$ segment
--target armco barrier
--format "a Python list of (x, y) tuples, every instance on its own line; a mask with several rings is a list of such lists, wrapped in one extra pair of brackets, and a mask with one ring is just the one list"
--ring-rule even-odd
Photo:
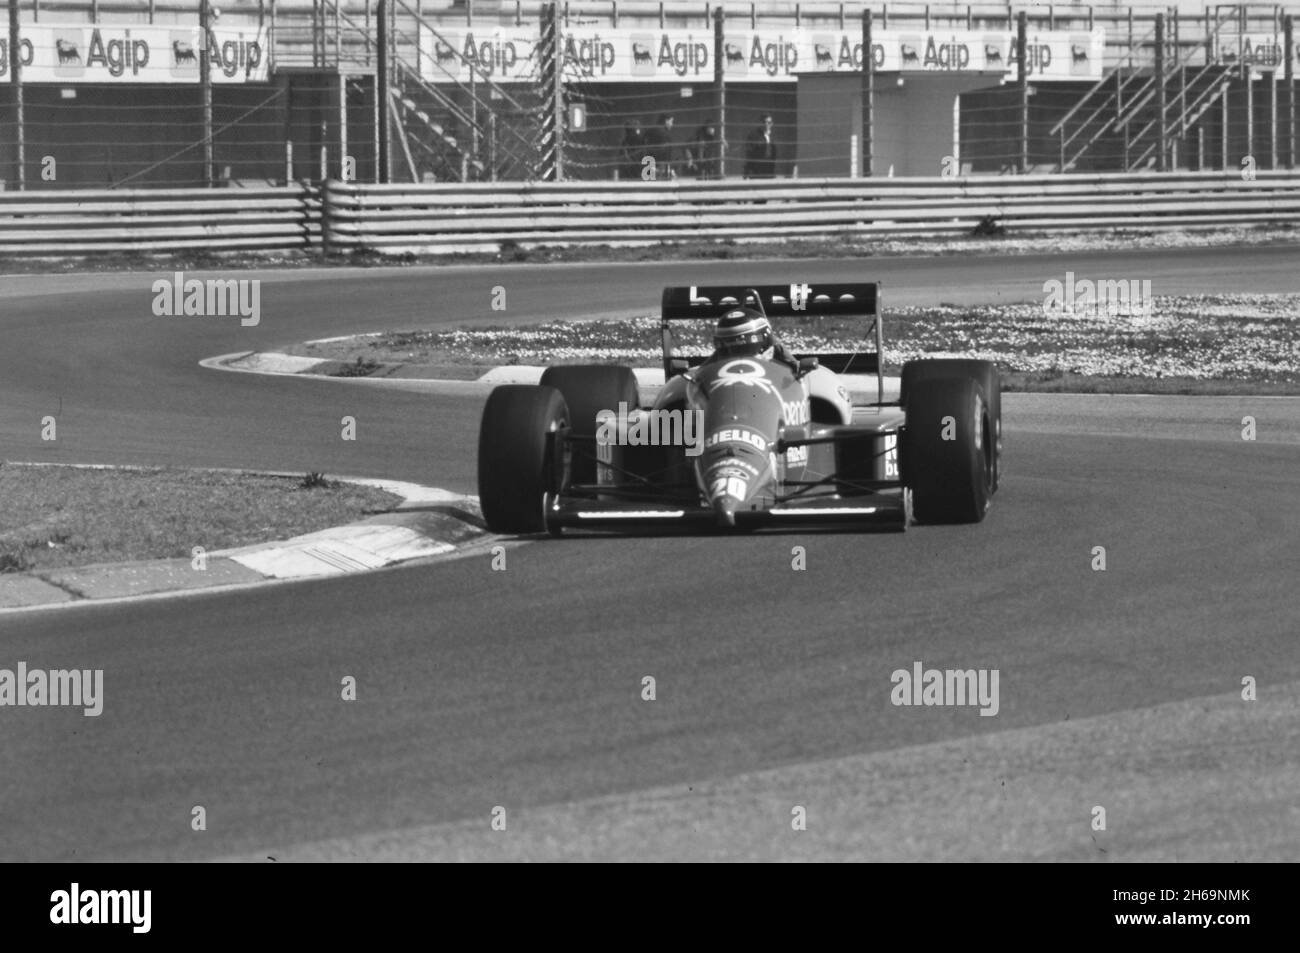
[(1011, 232), (1143, 228), (1300, 222), (1300, 172), (1258, 172), (1252, 180), (1222, 172), (1114, 175), (1059, 175), (949, 178), (733, 180), (709, 182), (374, 185), (328, 183), (323, 194), (323, 241), (327, 251), (431, 254), (497, 250), (502, 244), (635, 246), (669, 242), (724, 240), (755, 242), (785, 238), (863, 238), (875, 235), (965, 233), (989, 217)]
[(304, 187), (244, 189), (108, 190), (0, 192), (0, 255), (83, 255), (100, 253), (279, 250), (319, 248), (321, 226), (319, 191)]
[(306, 188), (0, 192), (0, 255), (72, 255), (201, 251), (318, 250), (338, 255), (359, 252), (434, 254), (499, 250), (501, 246), (650, 245), (665, 242), (710, 241), (762, 242), (786, 238), (868, 238), (874, 235), (967, 233), (987, 218), (1015, 232), (1151, 229), (1241, 224), (1300, 224), (1300, 172), (1259, 172), (1252, 180), (1222, 173), (1020, 176), (955, 178), (728, 180), (714, 182), (361, 185), (330, 182), (321, 190)]

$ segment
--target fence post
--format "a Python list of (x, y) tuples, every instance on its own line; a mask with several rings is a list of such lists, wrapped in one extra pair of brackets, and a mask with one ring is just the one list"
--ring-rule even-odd
[(725, 10), (720, 4), (713, 10), (714, 24), (714, 82), (716, 90), (717, 107), (718, 150), (719, 150), (717, 175), (725, 179), (727, 172), (726, 98), (725, 63), (724, 54)]
[(1296, 145), (1295, 124), (1296, 120), (1295, 103), (1294, 68), (1295, 52), (1292, 15), (1288, 14), (1284, 19), (1284, 42), (1285, 60), (1284, 75), (1286, 91), (1286, 111), (1287, 131), (1286, 148), (1288, 169), (1296, 169)]
[(1027, 12), (1021, 11), (1017, 17), (1017, 34), (1016, 38), (1018, 67), (1017, 74), (1017, 88), (1019, 103), (1019, 151), (1018, 166), (1021, 174), (1027, 174), (1029, 167), (1029, 94), (1027, 52)]
[(543, 125), (543, 142), (548, 128), (553, 138), (554, 158), (550, 170), (543, 169), (542, 178), (553, 181), (562, 181), (564, 177), (564, 127), (563, 42), (561, 32), (561, 11), (558, 3), (552, 1), (543, 5), (540, 28), (541, 42), (539, 53), (540, 77), (546, 104)]
[(873, 135), (874, 79), (874, 58), (872, 54), (873, 17), (871, 9), (864, 9), (862, 21), (862, 55), (863, 59), (861, 99), (861, 120), (862, 130), (861, 137), (862, 173), (863, 177), (872, 177), (874, 173), (873, 154), (874, 139)]
[(1157, 99), (1157, 172), (1168, 172), (1167, 161), (1168, 146), (1166, 134), (1165, 121), (1167, 110), (1166, 59), (1166, 45), (1165, 18), (1163, 13), (1157, 13), (1155, 19), (1155, 76)]
[(18, 0), (9, 0), (8, 18), (9, 22), (9, 63), (11, 82), (14, 90), (15, 112), (15, 182), (19, 191), (25, 189), (25, 128), (23, 87), (21, 75), (21, 59), (19, 13)]
[(213, 140), (211, 67), (210, 50), (211, 45), (210, 22), (210, 8), (208, 0), (200, 0), (199, 14), (201, 38), (200, 67), (200, 76), (202, 108), (203, 144), (203, 174), (205, 187), (211, 188), (214, 184), (213, 175)]
[(381, 185), (391, 182), (391, 170), (390, 141), (391, 133), (389, 103), (390, 98), (389, 57), (389, 0), (378, 0), (377, 16), (377, 63), (376, 86), (377, 121), (376, 136), (378, 145), (377, 180)]

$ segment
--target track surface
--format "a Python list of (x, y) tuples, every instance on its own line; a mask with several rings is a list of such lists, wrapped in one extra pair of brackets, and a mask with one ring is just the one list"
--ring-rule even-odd
[[(979, 528), (917, 528), (902, 536), (791, 533), (758, 537), (564, 540), (510, 548), (506, 572), (491, 572), (487, 555), (340, 580), (241, 593), (0, 617), (0, 666), (104, 668), (105, 714), (29, 708), (0, 710), (0, 859), (204, 858), (444, 824), (486, 824), (493, 805), (527, 816), (550, 805), (718, 784), (750, 772), (939, 750), (922, 746), (1056, 731), (1067, 721), (1096, 718), (1075, 742), (1098, 774), (1042, 831), (999, 840), (977, 855), (1089, 857), (1088, 811), (1140, 745), (1113, 720), (1162, 704), (1191, 706), (1163, 729), (1194, 763), (1155, 760), (1144, 804), (1152, 818), (1176, 787), (1204, 793), (1178, 810), (1208, 812), (1227, 775), (1249, 771), (1199, 746), (1198, 699), (1233, 694), (1250, 674), (1274, 708), (1239, 708), (1226, 735), (1283, 771), (1297, 767), (1292, 683), (1300, 678), (1294, 582), (1300, 569), (1300, 400), (1057, 397), (1007, 396), (1007, 472), (992, 514)], [(650, 313), (663, 284), (770, 278), (884, 280), (889, 304), (1037, 300), (1048, 277), (1152, 277), (1154, 292), (1296, 291), (1300, 254), (1292, 248), (1002, 259), (885, 259), (878, 262), (483, 268), (263, 275), (261, 325), (243, 329), (234, 318), (153, 318), (149, 275), (0, 279), (0, 433), (4, 458), (317, 470), (404, 479), (470, 491), (481, 392), (447, 393), (202, 371), (199, 358), (357, 331), (468, 321), (498, 323), (594, 312)], [(892, 707), (890, 673), (920, 659), (927, 667), (1000, 669), (1001, 712), (989, 719), (970, 709)], [(1223, 858), (1298, 849), (1292, 795), (1263, 784), (1234, 832), (1209, 852)], [(1133, 813), (1106, 859), (1176, 855), (1186, 830), (1156, 840)], [(914, 832), (892, 845), (897, 857), (961, 856), (981, 839), (952, 832), (929, 839)], [(709, 836), (708, 813), (696, 818), (711, 856), (766, 856), (745, 837)], [(840, 827), (863, 821), (837, 784), (814, 772), (803, 801), (838, 797)], [(593, 856), (638, 857), (637, 833), (613, 825)], [(894, 778), (902, 802), (933, 794), (933, 770)], [(40, 418), (58, 415), (58, 442), (40, 442)], [(508, 289), (505, 315), (487, 309), (492, 286)], [(341, 416), (357, 418), (357, 442), (339, 440)], [(807, 548), (808, 572), (791, 571), (791, 546)], [(1241, 417), (1256, 416), (1259, 440), (1240, 440)], [(1091, 572), (1092, 547), (1107, 547), (1108, 572)], [(358, 701), (340, 701), (340, 679), (356, 677)], [(207, 808), (208, 831), (190, 830), (192, 806)], [(434, 837), (422, 856), (463, 855)], [(657, 679), (657, 701), (640, 700), (644, 675)], [(955, 783), (939, 814), (960, 801)]]

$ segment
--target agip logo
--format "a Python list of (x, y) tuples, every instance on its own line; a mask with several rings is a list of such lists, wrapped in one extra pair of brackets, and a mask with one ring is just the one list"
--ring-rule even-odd
[(750, 43), (748, 66), (752, 70), (765, 72), (769, 76), (788, 75), (796, 69), (799, 62), (798, 49), (794, 40), (787, 40), (783, 34), (773, 38), (754, 35)]
[(521, 61), (528, 59), (528, 52), (520, 50), (515, 41), (496, 37), (477, 43), (472, 32), (467, 32), (461, 52), (462, 57), (466, 62), (477, 66), (481, 73), (489, 76), (500, 75), (509, 75)]
[[(8, 77), (10, 62), (8, 36), (0, 37), (0, 77)], [(20, 58), (21, 66), (25, 68), (32, 65), (34, 54), (34, 49), (30, 40), (24, 36), (20, 43)]]
[(199, 76), (199, 66), (200, 50), (196, 42), (197, 31), (169, 31), (170, 49), (170, 73), (175, 79), (192, 79)]
[(54, 59), (53, 73), (57, 78), (85, 79), (94, 71), (106, 72), (112, 79), (127, 75), (136, 76), (149, 65), (151, 53), (148, 41), (137, 36), (133, 38), (131, 29), (111, 30), (92, 28), (87, 35), (86, 30), (72, 28), (59, 28), (53, 31)]
[[(215, 33), (209, 31), (208, 49), (212, 71), (219, 71), (228, 78), (256, 73), (262, 64), (262, 47), (256, 40), (247, 40), (242, 32), (219, 39)], [(192, 55), (197, 61), (197, 53), (193, 48), (173, 43), (171, 52), (174, 68), (189, 61)]]
[(614, 66), (616, 59), (615, 43), (602, 39), (598, 34), (592, 37), (579, 38), (569, 33), (565, 38), (565, 66), (574, 68), (584, 77), (602, 76)]

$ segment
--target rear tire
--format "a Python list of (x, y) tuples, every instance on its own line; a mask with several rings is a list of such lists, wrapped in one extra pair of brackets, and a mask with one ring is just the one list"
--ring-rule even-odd
[(981, 386), (970, 377), (949, 377), (917, 381), (909, 396), (905, 426), (900, 444), (903, 483), (912, 490), (914, 515), (919, 523), (969, 523), (983, 520), (992, 496), (991, 425), (990, 414)]
[(560, 491), (559, 439), (568, 425), (569, 414), (561, 393), (554, 388), (532, 385), (501, 385), (492, 391), (485, 406), (481, 423), (478, 451), (478, 486), (481, 511), (491, 532), (523, 534), (546, 531), (545, 495)]
[[(603, 409), (618, 413), (620, 402), (626, 403), (629, 413), (639, 407), (639, 392), (635, 376), (630, 368), (623, 366), (593, 365), (561, 365), (546, 368), (541, 378), (541, 385), (555, 388), (561, 393), (569, 410), (571, 431), (576, 437), (594, 437), (597, 429), (596, 415)], [(576, 484), (594, 484), (596, 480), (595, 444), (589, 441), (582, 441), (574, 444), (571, 460), (571, 481)]]
[(970, 359), (927, 358), (904, 363), (900, 384), (900, 403), (906, 408), (910, 391), (923, 381), (948, 377), (971, 377), (980, 384), (989, 407), (989, 416), (993, 437), (993, 450), (992, 489), (995, 493), (999, 484), (1000, 461), (1002, 446), (1001, 434), (1000, 379), (996, 364), (990, 361)]

